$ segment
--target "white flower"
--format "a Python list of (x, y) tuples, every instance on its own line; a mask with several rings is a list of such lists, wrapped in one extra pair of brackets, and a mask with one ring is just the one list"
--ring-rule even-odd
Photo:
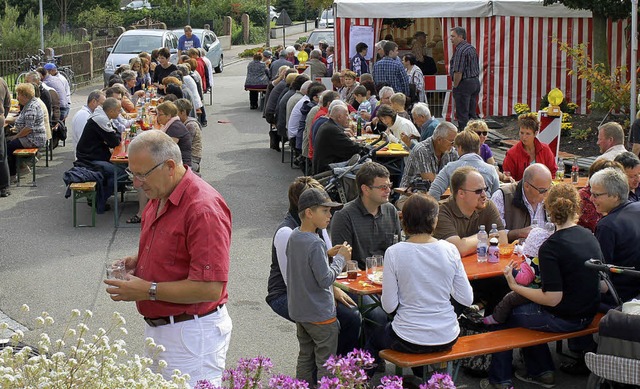
[(51, 316), (47, 316), (45, 319), (45, 323), (50, 326), (54, 324), (55, 321), (54, 320)]
[(30, 311), (30, 309), (28, 305), (24, 304), (20, 307), (21, 311), (26, 313)]
[(80, 310), (77, 309), (73, 309), (71, 312), (71, 318), (75, 318), (79, 317), (81, 313)]
[(93, 312), (89, 310), (85, 310), (85, 317), (88, 318), (92, 318), (93, 314)]

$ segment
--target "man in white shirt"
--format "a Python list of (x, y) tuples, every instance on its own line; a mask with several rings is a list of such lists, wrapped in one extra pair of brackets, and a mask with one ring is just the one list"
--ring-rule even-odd
[(105, 93), (99, 90), (93, 90), (89, 95), (87, 99), (87, 104), (82, 107), (74, 116), (71, 123), (72, 127), (73, 137), (76, 147), (79, 141), (82, 134), (84, 128), (90, 116), (98, 106), (102, 106), (102, 105), (106, 99)]
[(55, 89), (58, 94), (60, 101), (60, 120), (64, 121), (69, 113), (71, 102), (70, 97), (71, 95), (69, 83), (65, 77), (57, 71), (57, 66), (52, 63), (48, 63), (43, 66), (49, 75), (43, 79), (44, 83)]
[(596, 161), (604, 159), (613, 161), (617, 155), (627, 151), (624, 145), (624, 131), (621, 125), (615, 122), (608, 122), (599, 127), (598, 132), (597, 145), (599, 146), (601, 154), (596, 160)]

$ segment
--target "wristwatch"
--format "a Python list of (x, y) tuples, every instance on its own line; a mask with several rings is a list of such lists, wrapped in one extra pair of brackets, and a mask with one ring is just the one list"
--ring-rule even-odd
[(156, 282), (152, 282), (148, 292), (149, 296), (149, 300), (154, 301), (156, 301), (157, 289), (157, 284)]

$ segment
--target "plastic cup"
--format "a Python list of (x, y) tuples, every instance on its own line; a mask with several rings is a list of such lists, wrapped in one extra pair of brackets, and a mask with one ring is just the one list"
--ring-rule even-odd
[(106, 272), (106, 279), (117, 279), (124, 280), (127, 273), (126, 271), (125, 264), (122, 260), (118, 260), (114, 261), (110, 261), (105, 264)]

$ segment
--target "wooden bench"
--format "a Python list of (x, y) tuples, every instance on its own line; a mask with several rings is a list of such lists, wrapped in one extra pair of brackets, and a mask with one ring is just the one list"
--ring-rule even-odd
[[(73, 208), (72, 212), (73, 220), (73, 227), (95, 227), (96, 219), (96, 182), (90, 181), (92, 182), (74, 183), (70, 184), (70, 189), (72, 193), (73, 201)], [(77, 222), (77, 209), (76, 211), (77, 200), (81, 198), (86, 198), (87, 202), (91, 202), (92, 216), (92, 225), (78, 225)]]
[(252, 88), (244, 87), (245, 91), (254, 92), (259, 92), (259, 110), (263, 110), (265, 101), (266, 91), (267, 93), (267, 88)]
[[(598, 326), (603, 314), (598, 313), (590, 325), (583, 330), (567, 333), (559, 333), (545, 332), (523, 328), (512, 328), (460, 337), (451, 350), (447, 351), (425, 354), (414, 354), (404, 353), (388, 349), (380, 351), (380, 357), (396, 366), (396, 375), (402, 376), (402, 368), (419, 367), (443, 363), (447, 363), (447, 371), (455, 381), (461, 360), (465, 358), (532, 346), (593, 334), (598, 332)], [(425, 375), (428, 369), (424, 369)]]
[(36, 187), (36, 158), (39, 148), (27, 148), (25, 149), (16, 149), (13, 153), (16, 159), (16, 168), (17, 186), (20, 186), (20, 166), (23, 160), (26, 160), (31, 163), (31, 169), (33, 176), (31, 187)]

